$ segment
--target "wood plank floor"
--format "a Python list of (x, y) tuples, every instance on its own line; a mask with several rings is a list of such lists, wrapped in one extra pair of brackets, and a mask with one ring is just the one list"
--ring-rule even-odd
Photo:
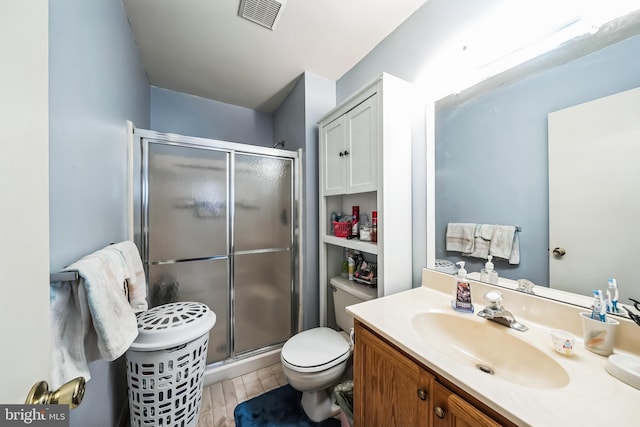
[(235, 427), (233, 412), (237, 404), (279, 387), (287, 384), (281, 364), (277, 363), (242, 376), (212, 384), (204, 387), (198, 427)]

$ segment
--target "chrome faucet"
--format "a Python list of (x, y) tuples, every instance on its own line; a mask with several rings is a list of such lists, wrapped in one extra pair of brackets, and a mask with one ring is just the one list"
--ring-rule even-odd
[(513, 329), (524, 332), (529, 328), (517, 321), (511, 312), (507, 311), (502, 305), (502, 294), (498, 291), (493, 290), (485, 293), (483, 297), (487, 301), (488, 305), (482, 310), (478, 312), (478, 316), (496, 322)]

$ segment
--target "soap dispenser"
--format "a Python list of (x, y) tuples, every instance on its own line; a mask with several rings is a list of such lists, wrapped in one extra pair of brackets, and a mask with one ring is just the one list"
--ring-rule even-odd
[(457, 281), (455, 293), (451, 302), (454, 309), (462, 312), (473, 313), (474, 309), (471, 299), (471, 294), (470, 285), (467, 277), (467, 272), (464, 267), (465, 263), (464, 261), (460, 261), (460, 262), (455, 263), (460, 266), (457, 276)]
[(492, 256), (488, 254), (488, 260), (485, 265), (485, 266), (481, 271), (480, 277), (480, 281), (496, 285), (498, 284), (498, 272), (494, 269), (494, 265), (492, 262)]

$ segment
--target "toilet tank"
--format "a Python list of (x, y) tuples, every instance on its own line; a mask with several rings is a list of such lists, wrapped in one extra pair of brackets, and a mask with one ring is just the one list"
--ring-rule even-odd
[(344, 310), (348, 306), (366, 301), (371, 300), (377, 297), (377, 289), (362, 285), (350, 280), (339, 277), (332, 277), (330, 283), (334, 289), (333, 296), (334, 306), (336, 318), (336, 322), (340, 329), (349, 332), (353, 325), (353, 317)]

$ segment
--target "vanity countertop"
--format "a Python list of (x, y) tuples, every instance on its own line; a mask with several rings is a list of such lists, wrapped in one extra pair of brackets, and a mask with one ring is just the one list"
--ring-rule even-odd
[[(581, 331), (575, 330), (579, 320), (565, 326), (552, 323), (563, 319), (563, 314), (548, 316), (549, 311), (557, 307), (559, 312), (569, 312), (571, 318), (579, 318), (578, 312), (585, 310), (576, 307), (558, 306), (558, 302), (522, 295), (510, 295), (504, 290), (504, 307), (512, 311), (518, 320), (529, 327), (529, 331), (521, 332), (498, 325), (507, 334), (511, 334), (538, 348), (562, 366), (569, 376), (568, 385), (560, 388), (533, 388), (506, 381), (496, 376), (489, 376), (470, 365), (451, 358), (440, 349), (446, 342), (429, 342), (412, 327), (412, 319), (416, 314), (432, 311), (451, 313), (456, 316), (477, 317), (476, 314), (459, 313), (451, 308), (451, 292), (443, 292), (456, 282), (449, 276), (434, 272), (426, 272), (421, 287), (348, 307), (347, 311), (357, 319), (435, 372), (519, 425), (544, 426), (604, 426), (613, 424), (621, 426), (637, 425), (640, 419), (640, 391), (609, 375), (604, 368), (607, 358), (590, 352), (584, 348)], [(550, 328), (566, 329), (576, 335), (576, 345), (572, 356), (564, 356), (553, 350), (549, 333)], [(487, 286), (472, 282), (476, 312), (484, 306), (476, 296)], [(544, 311), (549, 322), (543, 321), (536, 315)], [(629, 328), (624, 330), (640, 335), (640, 329), (633, 325), (637, 330)], [(631, 340), (635, 348), (636, 339)], [(478, 318), (480, 322), (490, 321)], [(432, 287), (430, 282), (438, 282)]]

